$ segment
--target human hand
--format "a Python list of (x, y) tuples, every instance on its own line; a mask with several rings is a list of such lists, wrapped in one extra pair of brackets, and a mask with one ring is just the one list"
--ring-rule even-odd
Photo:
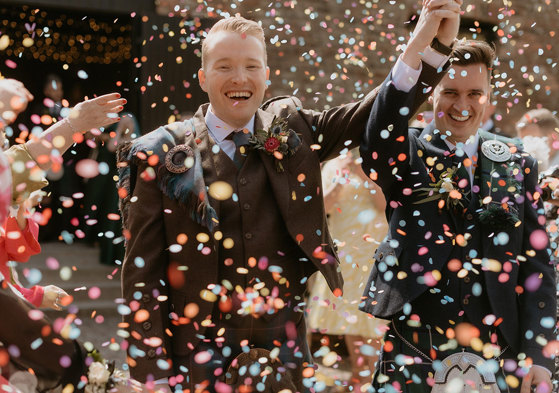
[(76, 105), (71, 111), (68, 117), (69, 124), (75, 132), (85, 132), (95, 128), (106, 126), (117, 122), (121, 119), (117, 114), (123, 110), (123, 106), (127, 101), (121, 97), (119, 93), (111, 93), (96, 98), (84, 101)]
[(69, 296), (64, 290), (56, 286), (52, 285), (47, 285), (49, 286), (44, 287), (44, 292), (43, 299), (41, 305), (42, 308), (51, 308), (57, 310), (62, 310), (62, 304), (60, 303), (64, 297)]
[(423, 8), (409, 44), (416, 46), (422, 50), (428, 46), (435, 37), (444, 45), (450, 46), (457, 34), (460, 21), (460, 7), (463, 0), (423, 0)]
[(26, 89), (22, 83), (14, 79), (0, 79), (0, 117), (9, 124), (16, 120), (17, 115), (26, 109), (29, 101), (33, 100), (33, 95)]
[(437, 32), (436, 37), (440, 43), (449, 47), (450, 47), (457, 36), (459, 30), (460, 22), (460, 17), (461, 5), (463, 4), (463, 0), (453, 0), (449, 10), (450, 11), (449, 16), (442, 19), (439, 26), (439, 30)]
[(27, 223), (27, 213), (30, 209), (39, 204), (42, 199), (47, 193), (41, 190), (36, 190), (31, 193), (28, 198), (20, 202), (19, 200), (17, 201), (19, 206), (18, 205), (18, 210), (16, 215), (16, 219), (18, 226), (22, 231), (26, 229)]
[(552, 385), (551, 380), (549, 373), (547, 369), (543, 367), (534, 365), (522, 380), (521, 388), (520, 393), (532, 393), (532, 387), (535, 387), (535, 393), (551, 393), (552, 389)]

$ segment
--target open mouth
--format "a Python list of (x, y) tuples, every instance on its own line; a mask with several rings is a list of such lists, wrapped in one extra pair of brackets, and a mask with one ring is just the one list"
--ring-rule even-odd
[(449, 113), (449, 117), (455, 121), (459, 122), (463, 122), (467, 121), (470, 117), (471, 116), (461, 116), (450, 114)]
[(235, 91), (231, 92), (227, 92), (225, 95), (229, 98), (237, 101), (241, 101), (248, 100), (252, 95), (252, 93), (247, 91)]

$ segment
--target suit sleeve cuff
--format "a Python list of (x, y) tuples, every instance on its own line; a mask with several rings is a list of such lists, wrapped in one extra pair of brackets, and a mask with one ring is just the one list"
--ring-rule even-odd
[(418, 70), (414, 69), (408, 65), (402, 60), (400, 55), (393, 68), (392, 73), (392, 82), (395, 88), (403, 92), (410, 92), (417, 82), (421, 73), (422, 68), (421, 64)]
[(429, 46), (424, 50), (423, 61), (436, 69), (442, 68), (449, 60), (450, 56), (446, 56), (436, 51)]

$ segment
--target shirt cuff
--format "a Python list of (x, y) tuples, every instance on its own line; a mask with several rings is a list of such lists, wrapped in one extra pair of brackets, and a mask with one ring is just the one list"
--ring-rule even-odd
[(418, 70), (414, 69), (408, 65), (402, 60), (400, 56), (396, 62), (392, 70), (392, 75), (391, 79), (394, 86), (397, 89), (404, 92), (409, 92), (416, 85), (418, 80), (421, 73), (422, 68), (421, 63)]
[(424, 50), (423, 57), (423, 61), (436, 69), (442, 68), (449, 60), (450, 56), (446, 56), (436, 51), (429, 46)]

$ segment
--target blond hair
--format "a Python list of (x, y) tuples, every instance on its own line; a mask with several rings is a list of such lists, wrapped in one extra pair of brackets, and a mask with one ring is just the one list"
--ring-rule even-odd
[(240, 16), (235, 16), (219, 20), (215, 25), (213, 25), (202, 43), (202, 70), (206, 62), (206, 57), (208, 42), (213, 35), (221, 31), (237, 33), (243, 35), (247, 35), (255, 37), (262, 43), (264, 50), (264, 57), (265, 65), (267, 62), (266, 45), (264, 32), (261, 26), (256, 22)]

